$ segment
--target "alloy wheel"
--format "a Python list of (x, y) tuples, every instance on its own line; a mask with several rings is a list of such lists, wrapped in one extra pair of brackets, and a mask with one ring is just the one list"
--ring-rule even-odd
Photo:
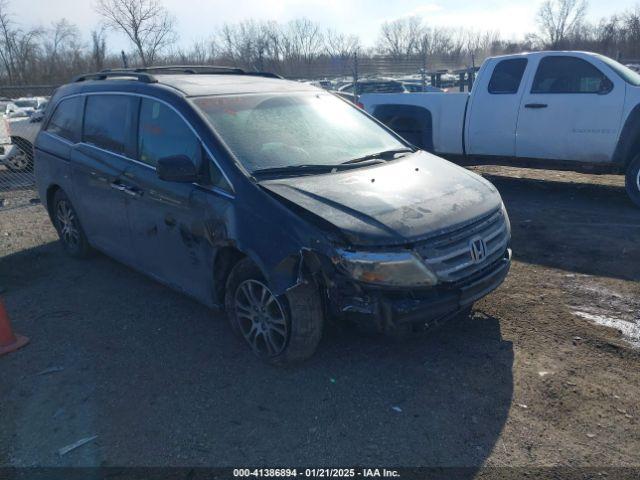
[(56, 210), (56, 217), (62, 241), (68, 246), (72, 248), (77, 248), (80, 241), (80, 233), (77, 220), (77, 217), (74, 210), (66, 200), (62, 200), (58, 202)]
[(287, 342), (289, 329), (286, 316), (282, 305), (265, 284), (258, 280), (250, 279), (241, 283), (238, 287), (235, 294), (235, 312), (239, 328), (242, 334), (257, 355), (263, 357), (275, 357), (283, 351)]

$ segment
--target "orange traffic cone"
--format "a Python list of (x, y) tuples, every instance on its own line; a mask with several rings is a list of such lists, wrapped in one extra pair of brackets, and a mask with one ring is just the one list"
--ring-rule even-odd
[(30, 340), (26, 337), (18, 334), (14, 334), (11, 327), (10, 321), (3, 302), (0, 298), (0, 356), (10, 353), (26, 345)]

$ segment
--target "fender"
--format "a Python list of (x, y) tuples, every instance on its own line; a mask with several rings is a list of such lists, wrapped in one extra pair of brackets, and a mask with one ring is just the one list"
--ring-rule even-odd
[(617, 167), (624, 171), (629, 163), (640, 150), (640, 104), (635, 106), (633, 110), (629, 114), (622, 130), (613, 156), (612, 163)]

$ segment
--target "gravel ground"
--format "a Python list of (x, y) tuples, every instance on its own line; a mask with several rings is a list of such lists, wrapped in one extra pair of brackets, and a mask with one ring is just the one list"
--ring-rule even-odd
[[(476, 168), (501, 190), (513, 223), (514, 267), (503, 287), (478, 303), (472, 317), (434, 333), (398, 343), (335, 325), (329, 328), (315, 357), (297, 368), (273, 368), (256, 361), (231, 333), (223, 316), (105, 257), (79, 262), (66, 258), (55, 241), (55, 233), (41, 205), (0, 211), (0, 284), (16, 330), (31, 337), (31, 345), (0, 360), (0, 466), (245, 466), (249, 465), (526, 466), (640, 466), (640, 353), (634, 345), (640, 320), (640, 213), (626, 198), (620, 177), (492, 167)], [(61, 457), (57, 450), (82, 438), (98, 435), (93, 441)]]

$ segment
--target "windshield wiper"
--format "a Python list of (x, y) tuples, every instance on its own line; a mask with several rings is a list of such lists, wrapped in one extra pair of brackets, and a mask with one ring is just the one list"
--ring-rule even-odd
[(393, 158), (396, 154), (405, 153), (411, 153), (414, 151), (409, 148), (400, 148), (396, 149), (388, 150), (371, 154), (361, 157), (356, 158), (343, 162), (342, 165), (353, 164), (363, 162), (374, 159), (383, 158), (391, 156)]
[(300, 174), (307, 174), (324, 173), (332, 171), (334, 169), (339, 167), (339, 165), (307, 164), (302, 164), (300, 165), (294, 165), (273, 167), (256, 170), (252, 172), (252, 176), (261, 176), (289, 174), (293, 175)]

